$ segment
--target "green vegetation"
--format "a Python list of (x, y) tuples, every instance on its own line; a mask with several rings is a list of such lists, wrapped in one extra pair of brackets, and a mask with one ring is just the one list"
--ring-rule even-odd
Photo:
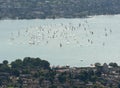
[(111, 62), (110, 64), (109, 62), (109, 66), (114, 67), (114, 68), (119, 66), (115, 63)]
[(120, 0), (14, 0), (0, 0), (0, 18), (3, 19), (9, 18), (14, 19), (28, 19), (43, 18), (41, 19), (48, 18), (72, 18), (81, 17), (85, 17), (93, 15), (104, 15), (109, 14), (107, 15), (114, 14), (120, 14)]
[(100, 63), (95, 63), (95, 67), (74, 67), (70, 68), (69, 66), (55, 67), (50, 68), (50, 64), (49, 62), (45, 60), (40, 60), (42, 59), (38, 58), (25, 57), (23, 60), (19, 59), (16, 60), (10, 63), (6, 60), (3, 61), (0, 65), (0, 87), (3, 88), (59, 88), (57, 87), (64, 88), (120, 88), (120, 82), (119, 84), (120, 76), (119, 78), (120, 71), (120, 67), (116, 64), (118, 63), (113, 63), (111, 62), (108, 66), (105, 62), (102, 66)]

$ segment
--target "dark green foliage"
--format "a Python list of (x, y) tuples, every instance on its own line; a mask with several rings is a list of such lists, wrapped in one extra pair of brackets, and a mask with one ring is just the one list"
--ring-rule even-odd
[(95, 74), (97, 77), (101, 77), (102, 71), (101, 70), (97, 70), (95, 73)]
[(35, 73), (33, 76), (33, 77), (38, 78), (40, 77), (40, 74), (39, 73)]
[(11, 63), (12, 68), (22, 68), (23, 64), (23, 63), (21, 59), (18, 59), (14, 61)]
[(12, 68), (17, 68), (21, 69), (26, 68), (30, 69), (34, 68), (38, 68), (38, 69), (42, 68), (46, 69), (50, 69), (49, 65), (50, 67), (50, 65), (48, 61), (42, 60), (40, 58), (36, 58), (26, 57), (23, 59), (23, 61), (19, 59), (16, 60), (11, 63)]
[(30, 70), (28, 69), (23, 69), (22, 72), (22, 74), (30, 74)]
[(65, 75), (61, 75), (58, 77), (59, 81), (59, 82), (64, 83), (66, 82), (66, 76)]
[(91, 76), (90, 79), (91, 82), (96, 82), (97, 78), (97, 76), (93, 75), (95, 76)]
[(118, 65), (117, 63), (110, 62), (112, 63), (109, 63), (109, 66), (114, 67), (114, 68), (119, 66)]
[(8, 61), (6, 60), (4, 60), (3, 63), (4, 65), (8, 65)]
[(20, 73), (18, 69), (12, 69), (12, 73), (11, 71), (12, 75), (13, 75), (17, 77), (21, 74)]
[(100, 67), (102, 65), (99, 63), (95, 63), (95, 67)]
[(86, 81), (88, 78), (88, 72), (86, 71), (82, 71), (84, 72), (81, 72), (79, 78), (81, 79), (79, 80)]
[(68, 73), (64, 72), (60, 74), (58, 78), (59, 80), (59, 82), (64, 83), (65, 83), (67, 78), (67, 74)]
[(4, 63), (2, 64), (0, 64), (0, 71), (5, 72), (10, 72), (10, 67), (8, 66), (8, 62), (6, 60), (2, 62)]

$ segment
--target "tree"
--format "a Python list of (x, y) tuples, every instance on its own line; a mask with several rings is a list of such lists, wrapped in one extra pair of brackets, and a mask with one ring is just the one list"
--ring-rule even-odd
[(3, 63), (4, 65), (8, 65), (8, 61), (6, 60), (4, 60)]
[(90, 81), (92, 82), (96, 82), (97, 78), (97, 76), (91, 76)]
[(33, 59), (34, 58), (26, 57), (23, 59), (23, 65), (26, 66), (32, 67), (32, 63), (34, 62)]
[(14, 61), (11, 63), (12, 68), (22, 68), (23, 64), (23, 63), (21, 59), (18, 59)]
[(58, 78), (59, 80), (59, 82), (64, 83), (66, 82), (66, 75), (64, 74), (60, 74)]
[(118, 64), (116, 63), (111, 62), (110, 64), (109, 62), (109, 66), (114, 67), (112, 68), (118, 67)]
[(79, 77), (81, 81), (85, 81), (88, 80), (88, 72), (86, 71), (84, 71), (80, 73)]
[(63, 75), (59, 76), (58, 80), (59, 78), (59, 82), (64, 83), (66, 82), (66, 76), (61, 76)]
[(37, 68), (40, 67), (38, 68), (50, 69), (50, 63), (49, 62), (45, 60), (41, 60), (40, 58), (34, 58), (26, 57), (25, 59), (24, 57), (23, 64), (25, 67), (33, 68)]
[(95, 66), (97, 70), (95, 71), (95, 75), (99, 77), (100, 77), (103, 71), (102, 67), (103, 68), (104, 67), (100, 65), (102, 64), (98, 63), (95, 63)]
[(42, 60), (39, 58), (35, 58), (33, 61), (33, 65), (36, 66), (40, 66)]
[(95, 63), (95, 67), (98, 67), (102, 65), (99, 63)]
[(99, 77), (101, 76), (102, 72), (101, 70), (97, 70), (95, 73), (96, 76)]
[(50, 69), (50, 63), (48, 61), (44, 60), (41, 61), (41, 66), (45, 69)]
[(17, 69), (12, 69), (12, 75), (16, 76), (17, 78), (20, 74), (20, 73)]
[(8, 65), (8, 61), (3, 61), (3, 64), (1, 64), (0, 69), (0, 71), (6, 72), (10, 72), (10, 67)]

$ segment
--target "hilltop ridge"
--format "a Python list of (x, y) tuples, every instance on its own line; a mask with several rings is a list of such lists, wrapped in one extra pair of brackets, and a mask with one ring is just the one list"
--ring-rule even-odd
[(42, 19), (47, 18), (74, 18), (85, 17), (93, 15), (97, 15), (114, 14), (119, 14), (120, 12), (120, 0), (0, 0), (0, 19), (4, 19), (8, 18), (13, 19), (33, 19), (38, 18)]

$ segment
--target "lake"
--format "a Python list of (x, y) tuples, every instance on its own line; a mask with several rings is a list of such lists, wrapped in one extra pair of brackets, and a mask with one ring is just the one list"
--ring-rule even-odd
[(67, 19), (63, 18), (59, 19), (44, 19), (24, 20), (1, 20), (0, 23), (0, 62), (1, 62), (6, 59), (10, 62), (15, 60), (16, 59), (22, 59), (25, 57), (39, 57), (48, 61), (53, 65), (57, 65), (84, 66), (89, 66), (97, 62), (103, 63), (116, 62), (120, 65), (120, 15), (109, 16), (105, 15), (106, 16), (100, 15), (102, 16), (95, 16), (88, 18), (84, 18)]

